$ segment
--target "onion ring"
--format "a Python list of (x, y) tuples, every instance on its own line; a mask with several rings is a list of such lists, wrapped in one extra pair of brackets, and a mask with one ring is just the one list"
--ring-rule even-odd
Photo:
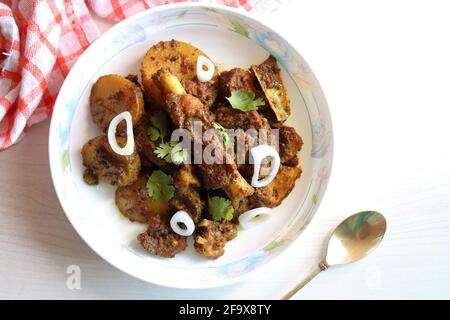
[[(254, 166), (254, 170), (252, 179), (251, 184), (254, 187), (258, 188), (266, 186), (271, 183), (277, 174), (281, 164), (280, 156), (276, 149), (268, 145), (259, 145), (254, 147), (250, 150), (251, 156), (253, 159)], [(259, 181), (259, 176), (262, 160), (267, 157), (272, 157), (273, 161), (269, 175)]]
[[(196, 71), (198, 80), (201, 82), (207, 82), (209, 81), (213, 78), (215, 70), (215, 67), (212, 61), (207, 58), (203, 56), (199, 56), (197, 59), (197, 66)], [(208, 70), (204, 70), (204, 67), (208, 68), (206, 69)]]
[[(195, 230), (195, 226), (194, 222), (192, 218), (187, 212), (183, 211), (177, 211), (172, 217), (170, 221), (170, 225), (173, 231), (178, 234), (186, 237), (192, 235)], [(179, 225), (180, 223), (184, 225), (186, 229), (181, 228)]]
[(239, 216), (239, 220), (240, 226), (244, 229), (249, 229), (259, 225), (264, 222), (268, 220), (271, 216), (271, 209), (266, 207), (261, 207), (259, 208), (252, 209), (248, 211), (247, 211)]
[[(114, 152), (120, 155), (124, 156), (128, 156), (134, 154), (134, 139), (132, 121), (132, 117), (130, 112), (126, 111), (119, 114), (112, 119), (109, 125), (108, 130), (108, 142)], [(127, 134), (127, 141), (125, 147), (120, 147), (117, 142), (116, 135), (116, 131), (117, 127), (122, 120), (126, 120)]]

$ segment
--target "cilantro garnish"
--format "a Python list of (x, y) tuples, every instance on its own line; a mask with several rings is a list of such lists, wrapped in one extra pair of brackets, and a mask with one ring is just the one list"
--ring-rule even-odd
[(151, 140), (154, 141), (158, 140), (160, 137), (162, 141), (168, 134), (169, 124), (169, 119), (168, 115), (164, 112), (159, 112), (150, 117), (150, 121), (152, 125), (148, 130), (148, 133)]
[(188, 157), (188, 153), (186, 149), (183, 148), (181, 143), (176, 143), (176, 144), (172, 149), (170, 156), (171, 156), (171, 160), (173, 163), (178, 165), (182, 163), (187, 161)]
[(152, 141), (156, 141), (160, 137), (160, 133), (159, 130), (154, 127), (149, 127), (148, 130), (148, 134), (151, 140)]
[(257, 110), (259, 106), (265, 105), (263, 98), (259, 98), (255, 100), (255, 93), (247, 91), (243, 89), (239, 89), (232, 92), (231, 96), (226, 98), (231, 104), (232, 108), (237, 109), (244, 112), (255, 110)]
[(160, 143), (160, 144), (154, 151), (154, 152), (158, 158), (160, 158), (170, 163), (172, 162), (171, 159), (170, 154), (175, 142), (169, 141), (171, 142), (164, 143)]
[(223, 143), (226, 149), (231, 148), (232, 148), (234, 144), (227, 131), (228, 130), (218, 123), (214, 122), (213, 125), (213, 127), (219, 131), (221, 135)]
[(173, 185), (173, 180), (172, 176), (166, 174), (160, 170), (155, 170), (149, 178), (147, 182), (147, 187), (148, 195), (156, 201), (159, 202), (162, 198), (166, 201), (170, 200), (174, 195), (175, 191), (175, 187)]
[(226, 220), (229, 221), (233, 219), (233, 217), (234, 209), (230, 200), (217, 196), (213, 197), (208, 199), (208, 210), (212, 217), (214, 221)]
[(182, 144), (176, 141), (170, 141), (168, 142), (162, 142), (154, 151), (157, 157), (162, 159), (169, 163), (173, 163), (178, 165), (184, 162), (188, 159), (188, 154), (187, 150), (182, 147)]

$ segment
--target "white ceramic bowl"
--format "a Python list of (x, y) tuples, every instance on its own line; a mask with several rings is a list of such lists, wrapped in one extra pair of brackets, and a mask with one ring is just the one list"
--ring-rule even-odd
[[(332, 128), (326, 101), (318, 83), (308, 66), (297, 51), (283, 38), (263, 23), (238, 10), (220, 6), (188, 3), (158, 7), (138, 14), (114, 26), (86, 50), (71, 70), (61, 89), (54, 108), (49, 139), (50, 166), (54, 184), (60, 202), (69, 220), (80, 235), (92, 249), (108, 262), (123, 271), (142, 280), (166, 286), (182, 288), (201, 288), (219, 286), (238, 281), (276, 257), (296, 238), (313, 216), (325, 191), (332, 163)], [(114, 203), (114, 187), (104, 184), (94, 187), (84, 183), (82, 177), (83, 168), (80, 150), (86, 141), (100, 133), (92, 121), (89, 113), (88, 100), (92, 84), (102, 75), (110, 73), (125, 75), (138, 72), (143, 57), (149, 47), (160, 40), (169, 40), (173, 38), (191, 43), (207, 53), (213, 61), (223, 63), (226, 68), (239, 67), (248, 68), (251, 64), (260, 63), (270, 54), (274, 55), (282, 67), (282, 74), (291, 101), (292, 113), (288, 123), (299, 131), (304, 140), (304, 145), (301, 155), (302, 176), (289, 196), (275, 211), (273, 216), (267, 223), (250, 230), (241, 231), (236, 239), (227, 244), (225, 255), (216, 260), (209, 260), (195, 253), (191, 242), (188, 250), (179, 254), (173, 259), (163, 259), (144, 253), (135, 236), (146, 228), (143, 224), (131, 222), (120, 214)]]

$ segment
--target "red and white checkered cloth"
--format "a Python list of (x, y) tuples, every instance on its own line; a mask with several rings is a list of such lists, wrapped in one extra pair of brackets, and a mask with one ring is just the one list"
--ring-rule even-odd
[[(51, 115), (54, 103), (61, 85), (73, 64), (82, 53), (99, 35), (99, 31), (93, 20), (89, 7), (94, 13), (103, 18), (114, 21), (121, 20), (143, 10), (162, 4), (180, 2), (185, 0), (53, 0), (48, 1), (38, 0), (0, 0), (0, 150), (10, 147), (35, 123), (39, 122)], [(243, 7), (248, 11), (256, 6), (266, 7), (282, 0), (204, 0), (208, 2), (220, 3), (235, 7)]]

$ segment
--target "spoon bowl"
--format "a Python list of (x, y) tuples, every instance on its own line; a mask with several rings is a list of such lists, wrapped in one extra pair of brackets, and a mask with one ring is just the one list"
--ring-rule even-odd
[(385, 217), (381, 214), (375, 211), (364, 211), (353, 215), (344, 220), (334, 231), (329, 241), (325, 262), (328, 266), (352, 263), (361, 259), (369, 254), (377, 248), (384, 236), (387, 224)]
[(326, 270), (333, 265), (342, 265), (351, 263), (359, 260), (366, 256), (375, 250), (381, 242), (386, 231), (387, 225), (385, 217), (381, 214), (375, 211), (364, 211), (355, 214), (342, 221), (333, 232), (329, 240), (327, 248), (326, 258), (319, 263), (316, 269), (309, 274), (305, 279), (281, 299), (286, 300), (291, 297), (322, 271)]

